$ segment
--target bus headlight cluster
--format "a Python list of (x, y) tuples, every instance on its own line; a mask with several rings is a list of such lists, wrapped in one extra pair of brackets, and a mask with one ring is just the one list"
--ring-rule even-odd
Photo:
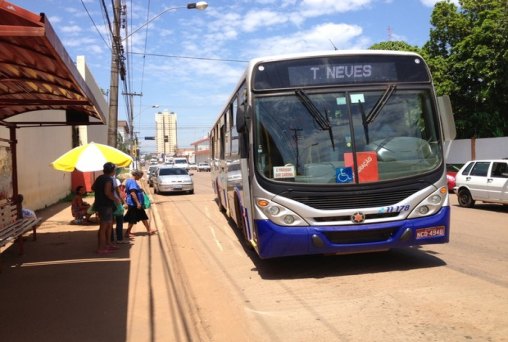
[(418, 205), (415, 208), (407, 218), (414, 218), (432, 215), (441, 209), (446, 200), (448, 195), (448, 191), (446, 187), (441, 187), (425, 199)]
[(256, 204), (262, 211), (267, 217), (270, 220), (276, 224), (284, 226), (306, 226), (307, 224), (300, 216), (296, 214), (292, 211), (278, 204), (266, 199), (258, 198), (256, 200)]

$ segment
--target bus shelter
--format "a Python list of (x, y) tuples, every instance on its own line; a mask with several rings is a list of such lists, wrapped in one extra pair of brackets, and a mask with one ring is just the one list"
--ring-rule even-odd
[[(9, 130), (9, 138), (0, 138), (0, 141), (9, 144), (12, 164), (12, 192), (14, 199), (18, 194), (17, 143), (16, 130), (25, 127), (69, 126), (80, 125), (102, 125), (106, 122), (97, 100), (79, 73), (74, 63), (67, 53), (44, 13), (36, 14), (6, 1), (0, 1), (0, 124)], [(24, 113), (31, 112), (31, 117), (37, 118), (36, 111), (47, 110), (55, 113), (54, 118), (40, 116), (42, 120), (22, 121), (18, 120)]]

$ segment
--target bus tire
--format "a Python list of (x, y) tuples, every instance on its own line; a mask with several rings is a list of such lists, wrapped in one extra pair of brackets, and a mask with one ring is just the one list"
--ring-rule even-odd
[(221, 213), (222, 211), (222, 213), (226, 212), (226, 208), (222, 205), (221, 197), (219, 187), (218, 189), (218, 185), (216, 188), (217, 198), (218, 206)]
[(474, 206), (475, 202), (470, 193), (467, 189), (460, 189), (458, 193), (458, 202), (461, 207), (465, 207), (470, 208)]
[(239, 199), (238, 200), (238, 196), (235, 195), (235, 215), (236, 225), (237, 229), (241, 231), (242, 232), (243, 240), (245, 244), (248, 249), (252, 250), (254, 249), (248, 238), (247, 229), (243, 217)]

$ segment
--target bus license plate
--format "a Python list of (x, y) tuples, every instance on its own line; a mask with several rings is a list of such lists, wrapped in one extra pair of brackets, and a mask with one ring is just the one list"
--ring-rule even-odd
[(440, 237), (445, 236), (445, 227), (443, 226), (437, 226), (439, 227), (421, 228), (416, 230), (416, 239), (422, 239), (436, 237)]

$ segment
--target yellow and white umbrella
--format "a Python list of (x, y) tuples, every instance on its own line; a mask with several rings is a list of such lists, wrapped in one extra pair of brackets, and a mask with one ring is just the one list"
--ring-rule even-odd
[(132, 162), (132, 157), (121, 151), (111, 146), (91, 142), (91, 143), (79, 146), (67, 152), (51, 163), (52, 166), (57, 170), (71, 172), (76, 169), (83, 172), (100, 171), (103, 169), (103, 165), (107, 162), (111, 162), (119, 167), (124, 167), (129, 166)]

